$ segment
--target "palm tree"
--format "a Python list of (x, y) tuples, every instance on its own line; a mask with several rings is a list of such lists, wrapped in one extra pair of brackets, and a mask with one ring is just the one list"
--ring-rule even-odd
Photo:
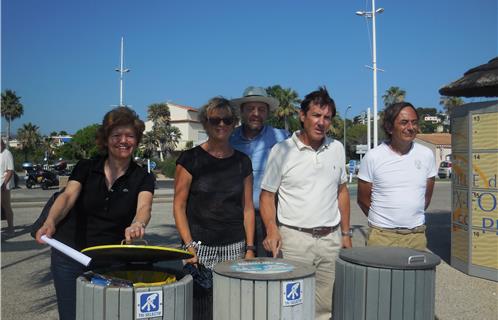
[(148, 120), (153, 120), (154, 124), (169, 125), (170, 121), (170, 112), (169, 107), (167, 103), (155, 103), (148, 106)]
[(449, 117), (449, 115), (453, 109), (453, 108), (464, 104), (463, 98), (459, 97), (442, 96), (440, 99), (439, 104), (443, 106), (446, 113)]
[(151, 134), (150, 138), (155, 138), (156, 142), (155, 144), (159, 147), (160, 153), (160, 160), (164, 162), (164, 153), (167, 157), (175, 149), (178, 144), (181, 137), (181, 133), (179, 129), (171, 125), (170, 120), (170, 111), (167, 103), (156, 103), (148, 106), (148, 119), (153, 121), (152, 136)]
[(22, 150), (25, 156), (25, 161), (28, 161), (27, 156), (29, 152), (34, 150), (39, 145), (41, 140), (41, 136), (39, 132), (39, 127), (30, 122), (24, 125), (18, 129), (17, 136), (19, 142), (21, 146), (21, 150)]
[(11, 122), (16, 119), (21, 117), (23, 114), (23, 106), (20, 101), (21, 97), (18, 97), (14, 91), (8, 89), (1, 94), (1, 112), (2, 116), (7, 122), (7, 141), (11, 140), (10, 139)]
[(141, 148), (143, 152), (144, 157), (150, 159), (154, 154), (157, 149), (158, 145), (157, 144), (157, 140), (155, 136), (153, 131), (149, 131), (144, 134), (142, 138), (141, 144)]
[(289, 132), (289, 118), (297, 114), (297, 106), (301, 101), (298, 97), (298, 93), (294, 90), (290, 88), (283, 88), (279, 85), (276, 85), (266, 88), (268, 95), (275, 98), (279, 101), (279, 106), (275, 112), (275, 116), (280, 119), (283, 119), (285, 129)]
[(390, 88), (386, 90), (385, 94), (382, 97), (384, 101), (384, 106), (385, 108), (391, 105), (391, 104), (404, 101), (404, 100), (406, 96), (406, 91), (400, 88), (395, 86), (391, 86)]

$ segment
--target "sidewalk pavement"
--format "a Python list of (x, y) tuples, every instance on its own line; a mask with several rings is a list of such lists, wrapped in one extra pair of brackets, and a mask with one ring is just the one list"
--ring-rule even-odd
[[(39, 214), (42, 206), (55, 189), (50, 191), (18, 189), (12, 192), (16, 229), (14, 236), (5, 237), (2, 233), (1, 254), (1, 316), (3, 320), (25, 319), (57, 319), (56, 301), (49, 268), (49, 249), (34, 242), (29, 233), (29, 227)], [(466, 275), (449, 265), (450, 251), (450, 213), (451, 185), (446, 181), (437, 181), (433, 199), (427, 215), (429, 248), (443, 260), (436, 270), (436, 320), (494, 320), (498, 319), (498, 283)], [(175, 227), (172, 211), (173, 183), (171, 179), (160, 179), (155, 193), (151, 221), (147, 229), (146, 239), (152, 244), (173, 247), (178, 247), (180, 243)], [(350, 185), (351, 196), (351, 223), (354, 230), (353, 246), (364, 246), (367, 227), (366, 219), (356, 204), (356, 185)]]

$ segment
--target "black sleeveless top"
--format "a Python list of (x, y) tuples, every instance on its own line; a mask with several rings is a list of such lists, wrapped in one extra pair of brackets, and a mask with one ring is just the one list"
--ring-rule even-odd
[(182, 153), (176, 163), (185, 168), (192, 176), (192, 181), (188, 198), (186, 212), (190, 230), (193, 239), (207, 245), (224, 245), (245, 240), (243, 208), (244, 186), (244, 179), (252, 174), (252, 165), (249, 157), (236, 149), (231, 157), (221, 159), (214, 157), (199, 146)]

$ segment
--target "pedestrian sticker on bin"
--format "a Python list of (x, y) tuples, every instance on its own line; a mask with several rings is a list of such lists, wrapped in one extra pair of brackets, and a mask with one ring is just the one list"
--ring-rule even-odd
[(287, 281), (282, 283), (283, 301), (283, 306), (292, 306), (303, 303), (303, 280), (296, 280), (292, 281)]
[(151, 291), (149, 292), (136, 292), (135, 300), (136, 302), (136, 319), (141, 319), (155, 317), (162, 317), (163, 313), (163, 306), (162, 291)]

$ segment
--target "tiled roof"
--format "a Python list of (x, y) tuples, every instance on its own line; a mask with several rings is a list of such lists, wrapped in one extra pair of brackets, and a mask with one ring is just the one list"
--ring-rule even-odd
[(451, 145), (451, 134), (447, 133), (435, 133), (431, 134), (417, 134), (416, 138), (429, 143), (436, 145)]

